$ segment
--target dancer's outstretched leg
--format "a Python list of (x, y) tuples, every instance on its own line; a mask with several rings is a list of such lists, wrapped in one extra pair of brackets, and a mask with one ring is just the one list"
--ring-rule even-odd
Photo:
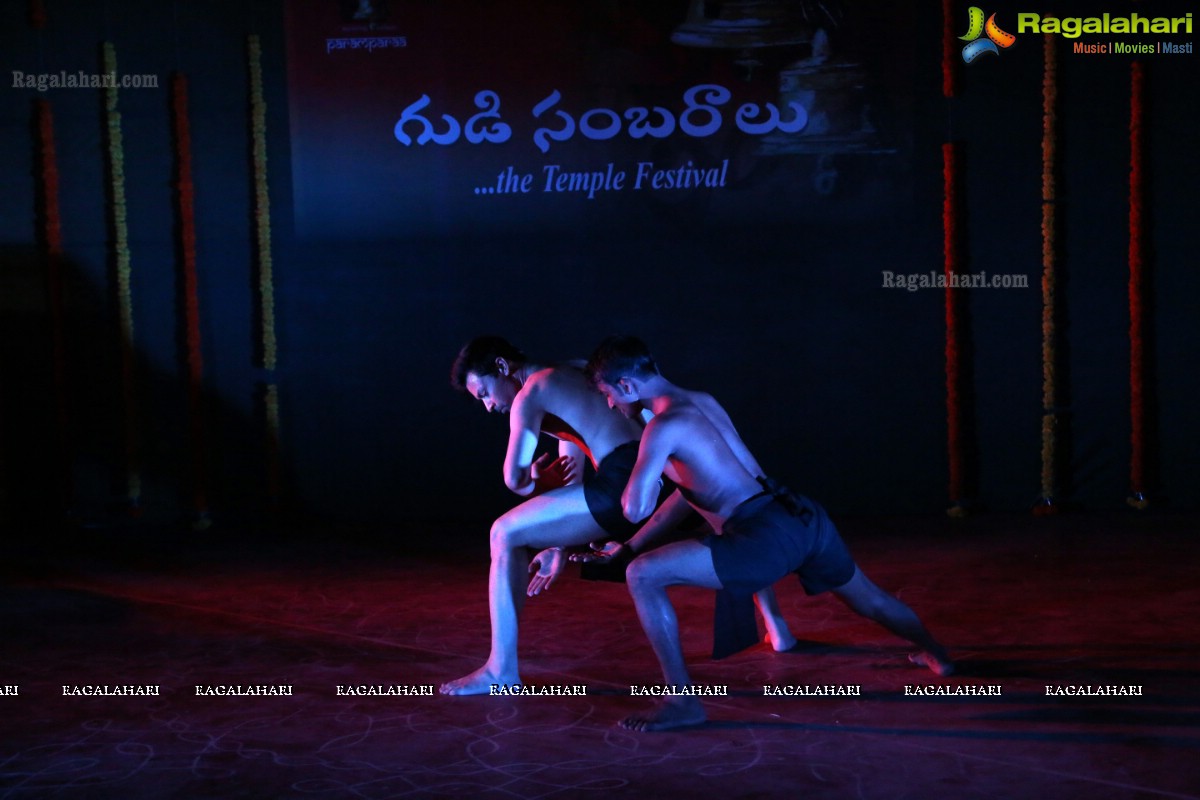
[(875, 585), (856, 566), (852, 579), (832, 592), (857, 613), (878, 623), (893, 633), (915, 644), (921, 651), (909, 657), (913, 662), (927, 667), (940, 676), (953, 674), (954, 666), (946, 651), (929, 633), (915, 613), (899, 599)]

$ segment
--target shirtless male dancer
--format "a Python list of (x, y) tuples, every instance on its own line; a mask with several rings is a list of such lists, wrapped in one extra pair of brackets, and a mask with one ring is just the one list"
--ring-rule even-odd
[[(451, 384), (479, 400), (487, 411), (509, 414), (510, 434), (503, 470), (506, 486), (520, 496), (534, 496), (500, 516), (492, 525), (490, 536), (489, 604), (491, 623), (491, 649), (487, 661), (476, 671), (440, 686), (442, 695), (487, 694), (492, 684), (518, 684), (518, 618), (526, 594), (534, 595), (549, 588), (565, 564), (563, 548), (609, 539), (624, 541), (639, 528), (625, 519), (620, 499), (636, 460), (642, 423), (611, 409), (585, 378), (581, 363), (546, 367), (530, 362), (523, 352), (501, 337), (485, 336), (474, 339), (462, 348), (452, 367)], [(773, 647), (782, 651), (795, 643), (771, 591), (756, 595)], [(560, 440), (559, 457), (534, 456), (542, 432)], [(596, 471), (580, 482), (576, 453), (589, 457)], [(525, 592), (521, 588), (522, 577), (537, 568)], [(655, 516), (644, 526), (653, 532), (662, 523)], [(527, 548), (542, 549), (531, 560)], [(674, 528), (678, 514), (669, 521)]]
[[(631, 521), (643, 520), (653, 511), (661, 475), (668, 475), (680, 488), (655, 514), (664, 516), (686, 501), (721, 535), (669, 544), (647, 551), (660, 529), (644, 528), (624, 544), (606, 545), (606, 554), (620, 560), (632, 558), (625, 574), (640, 620), (662, 668), (666, 686), (690, 686), (681, 646), (675, 613), (665, 589), (671, 585), (691, 585), (747, 595), (795, 571), (810, 596), (830, 590), (856, 612), (921, 648), (909, 658), (943, 676), (954, 670), (945, 649), (933, 639), (913, 611), (900, 600), (873, 584), (855, 564), (825, 510), (813, 501), (790, 492), (766, 478), (721, 406), (710, 395), (677, 387), (663, 377), (644, 342), (632, 337), (612, 337), (600, 345), (586, 365), (587, 375), (612, 406), (631, 417), (646, 408), (655, 414), (643, 431), (636, 465), (621, 500), (625, 516)], [(628, 717), (620, 725), (635, 731), (663, 730), (699, 724), (707, 718), (699, 698), (681, 694), (668, 698), (650, 714)]]

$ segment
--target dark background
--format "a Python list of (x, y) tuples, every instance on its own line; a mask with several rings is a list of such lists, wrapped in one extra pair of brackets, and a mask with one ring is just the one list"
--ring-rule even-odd
[[(967, 270), (1029, 275), (1030, 289), (969, 290), (964, 303), (969, 329), (969, 499), (982, 510), (1028, 509), (1040, 496), (1041, 354), (1041, 42), (1027, 35), (1011, 50), (961, 68), (962, 90), (952, 102), (941, 96), (940, 11), (926, 3), (859, 54), (892, 83), (903, 79), (892, 154), (841, 157), (839, 187), (799, 220), (782, 213), (724, 224), (695, 198), (539, 226), (526, 220), (508, 232), (463, 226), (389, 236), (324, 239), (319, 224), (294, 221), (285, 13), (281, 2), (47, 2), (48, 26), (34, 30), (24, 2), (3, 5), (0, 176), (0, 518), (8, 525), (69, 521), (87, 526), (123, 523), (120, 387), (107, 230), (100, 91), (11, 89), (10, 72), (97, 72), (101, 40), (114, 41), (122, 74), (158, 74), (160, 89), (121, 91), (145, 467), (144, 522), (187, 520), (190, 480), (174, 225), (168, 80), (175, 69), (189, 76), (211, 509), (219, 524), (286, 518), (344, 523), (420, 539), (423, 520), (463, 521), (469, 536), (512, 502), (499, 477), (507, 426), (447, 387), (448, 365), (462, 342), (479, 333), (501, 332), (541, 360), (583, 356), (609, 332), (633, 332), (649, 340), (671, 380), (715, 393), (765, 467), (842, 515), (940, 512), (947, 504), (943, 292), (881, 289), (881, 269), (920, 274), (942, 269), (942, 141), (961, 141), (966, 155)], [(1062, 502), (1067, 508), (1120, 509), (1129, 490), (1127, 218), (1130, 59), (1124, 56), (1072, 55), (1060, 39), (1061, 384), (1066, 394)], [(1149, 158), (1151, 488), (1156, 508), (1195, 508), (1199, 478), (1195, 367), (1200, 346), (1195, 220), (1197, 88), (1194, 54), (1147, 58)], [(34, 99), (53, 103), (68, 276), (69, 477), (60, 479), (45, 282), (37, 245)], [(263, 39), (279, 361), (275, 376), (258, 368), (245, 37), (251, 32)], [(280, 504), (269, 502), (260, 391), (268, 379), (279, 383), (285, 494)], [(1080, 5), (1084, 12), (1170, 14), (1167, 4)], [(779, 167), (808, 182), (814, 157), (795, 156)], [(654, 19), (683, 18), (687, 2), (655, 4)], [(852, 191), (883, 175), (883, 195)], [(428, 16), (438, 5), (413, 1)]]

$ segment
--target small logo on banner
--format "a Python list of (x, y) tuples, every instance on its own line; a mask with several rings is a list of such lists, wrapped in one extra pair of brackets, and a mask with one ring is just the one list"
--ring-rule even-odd
[(1011, 47), (1017, 41), (1015, 36), (1002, 30), (995, 22), (995, 13), (985, 19), (982, 8), (971, 6), (968, 12), (968, 31), (959, 39), (969, 43), (963, 48), (962, 57), (967, 64), (986, 53), (999, 54), (999, 50)]

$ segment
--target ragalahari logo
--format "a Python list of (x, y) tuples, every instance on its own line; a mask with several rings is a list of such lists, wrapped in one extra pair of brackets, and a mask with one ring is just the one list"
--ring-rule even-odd
[[(1015, 36), (1000, 29), (995, 20), (995, 13), (986, 18), (981, 8), (973, 6), (969, 8), (968, 32), (958, 38), (969, 43), (963, 49), (962, 54), (964, 61), (969, 64), (981, 55), (986, 53), (999, 54), (999, 49), (1006, 49), (1014, 44), (1016, 40)], [(986, 38), (980, 37), (986, 34)]]

